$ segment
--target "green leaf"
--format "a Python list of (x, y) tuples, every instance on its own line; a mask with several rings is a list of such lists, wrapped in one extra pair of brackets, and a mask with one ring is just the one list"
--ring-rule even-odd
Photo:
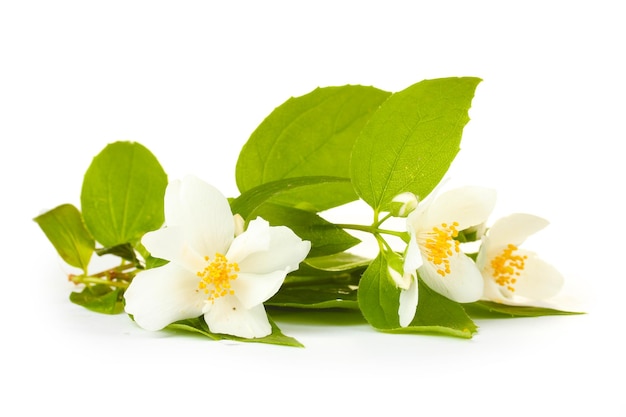
[(389, 275), (387, 261), (383, 255), (379, 254), (372, 262), (366, 270), (360, 280), (358, 291), (358, 304), (363, 315), (370, 325), (378, 329), (393, 329), (399, 327), (399, 317), (398, 315), (400, 291)]
[(133, 263), (133, 264), (138, 265), (139, 263), (135, 252), (131, 244), (125, 243), (117, 246), (106, 248), (99, 248), (96, 252), (99, 256), (108, 255), (106, 254), (114, 255)]
[(166, 327), (166, 329), (175, 330), (180, 330), (197, 333), (207, 337), (213, 340), (231, 340), (243, 342), (248, 342), (272, 344), (285, 346), (298, 347), (305, 347), (299, 342), (293, 338), (283, 334), (271, 318), (268, 316), (272, 329), (272, 333), (266, 337), (258, 338), (244, 338), (230, 335), (213, 333), (209, 330), (208, 326), (202, 317), (178, 321)]
[(426, 80), (415, 84), (391, 96), (372, 117), (355, 142), (351, 160), (351, 177), (357, 194), (375, 210), (387, 210), (392, 198), (403, 192), (412, 192), (421, 199), (428, 195), (444, 176), (459, 150), (463, 128), (469, 120), (468, 113), (475, 89), (481, 79), (468, 77)]
[(88, 266), (95, 247), (95, 242), (85, 227), (81, 214), (75, 206), (68, 204), (64, 204), (36, 217), (34, 220), (40, 227), (63, 260), (70, 265), (82, 269), (86, 275)]
[(231, 209), (234, 214), (239, 214), (246, 219), (260, 206), (272, 198), (294, 189), (305, 188), (321, 184), (331, 184), (336, 183), (350, 184), (350, 178), (319, 176), (306, 177), (289, 178), (263, 184), (248, 190), (235, 199), (231, 200)]
[[(243, 193), (259, 185), (291, 177), (325, 176), (348, 177), (350, 156), (355, 139), (371, 116), (390, 93), (372, 87), (353, 85), (319, 88), (301, 97), (291, 98), (272, 112), (253, 133), (241, 150), (236, 167), (236, 179), (239, 190)], [(357, 197), (351, 185), (344, 183), (323, 183), (311, 188), (291, 191), (274, 198), (273, 202), (312, 211), (320, 211), (352, 201)]]
[(327, 282), (313, 281), (308, 285), (289, 286), (282, 289), (265, 303), (267, 306), (278, 307), (317, 309), (339, 308), (354, 309), (358, 309), (357, 292), (357, 286), (337, 280)]
[(304, 264), (316, 270), (336, 272), (350, 271), (362, 268), (365, 269), (370, 264), (372, 260), (361, 256), (346, 252), (342, 252), (337, 254), (319, 257), (309, 257), (304, 262)]
[(119, 288), (112, 288), (106, 285), (100, 284), (85, 287), (81, 292), (74, 292), (70, 294), (70, 301), (76, 304), (98, 313), (109, 314), (118, 314), (124, 311), (123, 290)]
[(471, 338), (478, 328), (466, 313), (462, 305), (448, 299), (433, 291), (419, 281), (419, 299), (415, 317), (408, 327), (400, 327), (398, 314), (400, 290), (389, 276), (387, 258), (380, 253), (363, 275), (359, 284), (358, 293), (358, 305), (367, 321), (374, 327), (387, 332), (398, 333), (434, 333), (466, 338)]
[(167, 184), (167, 176), (155, 156), (146, 148), (138, 143), (128, 142), (116, 142), (109, 145), (94, 158), (85, 175), (81, 193), (81, 204), (86, 226), (96, 240), (106, 247), (112, 247), (126, 243), (132, 243), (140, 239), (146, 232), (158, 229), (164, 222), (163, 203), (164, 195)]
[(480, 318), (499, 318), (522, 317), (532, 317), (558, 315), (571, 315), (586, 314), (581, 312), (576, 312), (564, 311), (550, 308), (530, 306), (515, 306), (486, 301), (479, 301), (474, 303), (464, 304), (465, 311), (473, 317)]
[(278, 226), (282, 225), (288, 227), (303, 240), (307, 240), (311, 242), (311, 249), (308, 256), (314, 257), (328, 255), (341, 252), (358, 244), (360, 240), (347, 233), (339, 227), (325, 220), (314, 213), (289, 207), (266, 203), (256, 209), (251, 217), (259, 216), (266, 220), (273, 226)]
[(419, 298), (418, 305), (415, 317), (408, 327), (403, 328), (393, 329), (392, 332), (397, 333), (436, 333), (458, 337), (466, 338), (470, 338), (477, 332), (477, 326), (466, 313), (462, 305), (447, 298), (435, 292), (425, 285), (419, 279)]
[(351, 309), (358, 309), (357, 290), (359, 281), (366, 267), (361, 266), (341, 271), (326, 271), (312, 268), (304, 263), (299, 267), (313, 273), (308, 275), (299, 275), (289, 274), (278, 292), (265, 303), (269, 306), (308, 309), (326, 309), (330, 308)]

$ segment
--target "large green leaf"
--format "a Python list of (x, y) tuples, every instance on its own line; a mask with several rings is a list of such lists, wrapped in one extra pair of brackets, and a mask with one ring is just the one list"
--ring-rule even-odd
[(86, 226), (96, 240), (106, 247), (112, 247), (122, 244), (136, 241), (147, 232), (159, 228), (164, 222), (163, 203), (164, 195), (167, 184), (167, 176), (155, 156), (146, 148), (138, 143), (128, 142), (116, 142), (109, 145), (96, 156), (85, 174), (81, 195), (81, 205)]
[(77, 208), (70, 204), (64, 204), (38, 216), (34, 219), (47, 237), (63, 260), (70, 265), (81, 269), (87, 274), (88, 265), (95, 248), (95, 242), (85, 227), (83, 221), (81, 214)]
[(372, 117), (355, 142), (351, 160), (351, 178), (358, 195), (376, 210), (386, 210), (393, 197), (402, 192), (411, 192), (422, 198), (429, 194), (444, 176), (459, 150), (463, 128), (469, 120), (468, 113), (476, 86), (481, 80), (477, 78), (446, 78), (422, 81), (392, 95)]
[[(367, 121), (390, 93), (371, 87), (355, 85), (319, 88), (306, 95), (290, 99), (273, 111), (256, 129), (242, 149), (237, 162), (236, 171), (237, 186), (242, 193), (262, 184), (292, 177), (317, 176), (349, 177), (349, 161), (354, 141)], [(274, 202), (312, 211), (320, 211), (355, 200), (357, 196), (350, 184), (323, 183), (311, 188), (291, 191), (274, 198)]]
[(339, 227), (327, 221), (314, 213), (289, 207), (268, 203), (266, 203), (257, 208), (253, 213), (253, 217), (259, 216), (265, 219), (273, 226), (278, 226), (282, 225), (288, 227), (303, 240), (307, 240), (311, 242), (311, 249), (308, 256), (315, 257), (333, 254), (341, 252), (358, 244), (360, 240), (347, 233)]

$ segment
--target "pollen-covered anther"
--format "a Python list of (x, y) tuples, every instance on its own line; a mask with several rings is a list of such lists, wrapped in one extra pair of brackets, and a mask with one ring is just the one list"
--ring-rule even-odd
[(207, 296), (208, 301), (213, 303), (217, 298), (229, 295), (233, 295), (234, 291), (231, 287), (231, 281), (236, 279), (239, 268), (238, 264), (233, 262), (228, 262), (227, 258), (222, 254), (216, 253), (212, 261), (208, 255), (204, 258), (208, 265), (196, 274), (200, 279), (198, 285), (198, 289), (204, 292)]
[(455, 222), (451, 224), (443, 223), (439, 226), (435, 226), (426, 235), (423, 246), (425, 248), (427, 259), (436, 267), (437, 273), (443, 277), (451, 273), (450, 261), (450, 257), (460, 252), (459, 241), (455, 240), (458, 235), (458, 229), (459, 223)]
[(516, 291), (513, 285), (517, 283), (517, 278), (525, 268), (525, 263), (527, 256), (514, 254), (518, 249), (516, 245), (510, 244), (504, 249), (503, 249), (501, 254), (492, 259), (491, 264), (493, 271), (492, 275), (496, 283), (512, 292)]

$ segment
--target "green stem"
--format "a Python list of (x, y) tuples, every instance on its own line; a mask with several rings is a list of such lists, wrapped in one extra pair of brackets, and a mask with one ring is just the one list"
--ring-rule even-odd
[(110, 286), (125, 289), (131, 284), (127, 281), (114, 281), (104, 278), (99, 278), (92, 276), (77, 276), (71, 275), (70, 278), (71, 281), (76, 284), (97, 284)]
[(134, 269), (135, 265), (131, 263), (122, 263), (124, 264), (90, 275), (77, 275), (69, 274), (69, 280), (76, 284), (86, 284), (105, 285), (126, 289), (136, 274)]
[(336, 226), (346, 229), (355, 230), (366, 232), (374, 235), (383, 234), (390, 235), (398, 237), (407, 243), (409, 241), (409, 237), (406, 232), (402, 232), (384, 229), (380, 229), (374, 225), (370, 226), (359, 225), (355, 224), (336, 224)]

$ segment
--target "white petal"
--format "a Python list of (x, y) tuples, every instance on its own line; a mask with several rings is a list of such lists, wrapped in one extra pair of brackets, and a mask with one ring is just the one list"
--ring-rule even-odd
[(204, 295), (197, 292), (198, 279), (190, 272), (174, 264), (170, 263), (161, 267), (140, 272), (133, 280), (125, 293), (125, 311), (133, 316), (136, 323), (143, 328), (149, 330), (159, 330), (172, 323), (179, 320), (201, 316), (204, 303)]
[(414, 231), (409, 230), (410, 235), (410, 239), (405, 255), (404, 272), (412, 274), (423, 264), (423, 258), (418, 246), (416, 237)]
[(178, 225), (182, 227), (184, 238), (192, 249), (203, 256), (213, 257), (216, 253), (224, 254), (230, 245), (234, 237), (235, 227), (232, 214), (227, 199), (215, 188), (194, 176), (186, 176), (179, 184), (175, 183), (166, 191), (165, 208), (166, 224)]
[(466, 186), (447, 191), (438, 196), (431, 204), (428, 209), (424, 214), (425, 218), (420, 227), (429, 229), (433, 226), (437, 226), (443, 223), (450, 223), (455, 222), (459, 223), (458, 230), (462, 230), (485, 222), (494, 208), (496, 200), (496, 191), (488, 188), (471, 186)]
[(402, 327), (407, 327), (411, 322), (415, 316), (418, 303), (418, 284), (415, 278), (411, 280), (411, 284), (407, 290), (402, 290), (400, 294), (399, 304), (399, 308), (398, 312), (400, 325)]
[(560, 272), (551, 265), (539, 258), (535, 253), (521, 250), (517, 252), (523, 256), (527, 256), (524, 269), (520, 273), (514, 286), (515, 290), (514, 295), (536, 300), (543, 300), (551, 297), (557, 294), (563, 286), (564, 279)]
[(484, 285), (481, 273), (476, 266), (473, 260), (462, 253), (458, 253), (448, 258), (450, 262), (450, 273), (444, 276), (439, 275), (434, 266), (429, 262), (425, 262), (419, 270), (419, 273), (425, 283), (432, 289), (442, 295), (454, 301), (461, 303), (465, 303), (477, 301), (482, 295)]
[[(266, 250), (250, 251), (244, 251), (232, 246), (227, 257), (232, 261), (238, 263), (241, 271), (246, 272), (260, 274), (270, 273), (276, 271), (286, 271), (287, 273), (298, 269), (299, 265), (306, 257), (310, 250), (310, 242), (301, 239), (287, 227), (281, 226), (267, 228), (270, 237), (269, 246)], [(250, 229), (238, 237), (237, 236), (236, 240), (244, 237)], [(261, 219), (258, 219), (253, 222), (260, 220), (265, 221)]]
[(180, 226), (169, 226), (153, 232), (146, 233), (142, 239), (142, 243), (151, 254), (152, 256), (164, 259), (176, 264), (187, 269), (191, 272), (202, 270), (204, 266), (203, 254), (196, 253), (189, 245), (185, 239), (184, 232)]
[(211, 332), (226, 334), (247, 338), (254, 338), (263, 337), (271, 334), (271, 327), (263, 305), (260, 304), (247, 310), (235, 297), (223, 297), (215, 300), (214, 304), (207, 303), (205, 310), (204, 318)]
[(269, 223), (261, 218), (258, 218), (250, 222), (247, 230), (236, 237), (231, 244), (227, 254), (226, 255), (231, 262), (237, 262), (241, 268), (241, 264), (249, 255), (259, 252), (267, 252), (270, 247), (271, 235)]
[(278, 292), (287, 274), (286, 270), (280, 271), (281, 270), (263, 274), (256, 274), (240, 272), (235, 280), (230, 282), (235, 297), (239, 299), (244, 308), (249, 309), (264, 302)]
[[(395, 269), (388, 265), (387, 270), (389, 275), (392, 279), (398, 288), (405, 290), (409, 289), (411, 284), (412, 276), (410, 273), (401, 273)], [(415, 272), (412, 273), (415, 274)]]
[(546, 227), (550, 222), (540, 217), (529, 214), (520, 213), (516, 213), (500, 219), (493, 224), (487, 233), (487, 239), (488, 251), (499, 251), (510, 244), (519, 246), (531, 235)]

